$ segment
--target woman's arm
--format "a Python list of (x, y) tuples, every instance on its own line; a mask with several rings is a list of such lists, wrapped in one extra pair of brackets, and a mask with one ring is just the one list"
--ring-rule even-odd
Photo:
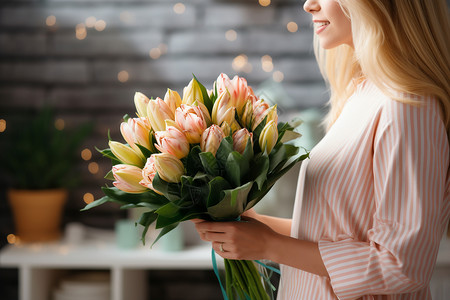
[(243, 213), (244, 218), (245, 217), (249, 217), (257, 220), (262, 223), (263, 223), (268, 226), (273, 230), (276, 232), (286, 236), (290, 236), (291, 227), (292, 221), (291, 219), (281, 218), (275, 217), (259, 214), (254, 211), (254, 209), (251, 209)]

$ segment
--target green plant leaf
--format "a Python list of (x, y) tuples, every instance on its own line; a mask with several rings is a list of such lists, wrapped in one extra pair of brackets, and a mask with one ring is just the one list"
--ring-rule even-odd
[(257, 183), (258, 188), (261, 189), (263, 185), (267, 178), (267, 174), (269, 169), (269, 160), (268, 156), (263, 154), (259, 154), (256, 158), (255, 156), (254, 164), (252, 166), (252, 174), (256, 174), (256, 178), (252, 179)]
[(145, 147), (139, 144), (136, 144), (136, 145), (140, 150), (145, 157), (148, 158), (153, 154), (153, 152)]
[(287, 160), (298, 153), (298, 147), (291, 145), (279, 143), (274, 148), (271, 152), (269, 156), (269, 162), (270, 160), (269, 169), (269, 173), (273, 171), (276, 167), (280, 165), (282, 167)]
[(209, 192), (208, 199), (206, 205), (208, 207), (214, 206), (214, 205), (218, 204), (225, 194), (223, 191), (231, 188), (231, 186), (229, 182), (222, 177), (218, 176), (217, 176), (208, 183), (209, 188)]
[(169, 183), (160, 178), (159, 174), (157, 172), (152, 182), (153, 187), (160, 192), (163, 193), (164, 196), (171, 201), (175, 201), (180, 200), (180, 187), (178, 184), (174, 183)]
[(151, 212), (146, 212), (142, 214), (141, 214), (140, 218), (137, 223), (143, 226), (145, 228), (144, 229), (141, 236), (141, 240), (144, 245), (145, 245), (145, 237), (150, 225), (154, 223), (158, 216), (155, 212), (156, 211), (149, 211)]
[(225, 168), (229, 154), (234, 151), (233, 146), (233, 142), (232, 137), (225, 137), (221, 142), (218, 149), (216, 153), (216, 158), (220, 168)]
[(170, 225), (169, 225), (163, 228), (160, 232), (155, 240), (152, 244), (152, 246), (161, 238), (168, 233), (177, 227), (179, 223), (175, 223)]
[(227, 176), (227, 177), (231, 182), (235, 186), (240, 186), (241, 184), (241, 179), (248, 173), (249, 169), (249, 161), (244, 158), (241, 154), (236, 151), (234, 151), (229, 154), (225, 168)]
[(210, 98), (208, 94), (207, 90), (198, 80), (195, 75), (193, 75), (194, 79), (198, 84), (202, 93), (203, 98), (203, 102), (210, 113), (212, 112), (213, 104), (213, 103)]
[(186, 165), (185, 163), (186, 169), (186, 174), (190, 176), (195, 176), (199, 171), (203, 171), (202, 167), (202, 163), (200, 158), (198, 154), (202, 152), (200, 146), (196, 145), (190, 151), (187, 157), (186, 158)]
[(105, 196), (92, 202), (88, 204), (83, 208), (79, 211), (85, 211), (93, 208), (103, 204), (107, 202), (118, 202), (112, 199), (107, 196)]
[(206, 173), (213, 176), (218, 176), (220, 173), (219, 166), (215, 156), (210, 152), (200, 152), (199, 155), (201, 162), (202, 165)]
[(207, 208), (209, 214), (214, 220), (218, 221), (229, 220), (233, 220), (240, 216), (244, 211), (247, 201), (247, 197), (254, 182), (249, 182), (241, 186), (231, 190), (224, 190), (225, 195), (221, 201), (215, 205)]

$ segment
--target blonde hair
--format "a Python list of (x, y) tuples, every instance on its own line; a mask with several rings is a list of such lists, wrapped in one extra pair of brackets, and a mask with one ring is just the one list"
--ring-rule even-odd
[(316, 38), (315, 45), (315, 53), (322, 73), (330, 88), (330, 110), (325, 121), (328, 128), (333, 124), (341, 112), (345, 102), (354, 91), (358, 82), (363, 78), (367, 78), (384, 92), (396, 100), (414, 104), (412, 100), (398, 98), (401, 93), (423, 96), (432, 96), (439, 100), (442, 116), (448, 134), (450, 126), (450, 55), (449, 50), (450, 36), (449, 17), (445, 0), (414, 0), (402, 1), (380, 0), (338, 0), (351, 20), (354, 48), (344, 45), (328, 50), (321, 49)]

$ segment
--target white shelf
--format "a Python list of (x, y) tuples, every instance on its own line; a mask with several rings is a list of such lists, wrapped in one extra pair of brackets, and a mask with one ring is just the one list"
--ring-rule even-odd
[[(113, 239), (97, 239), (84, 241), (80, 244), (73, 245), (62, 242), (51, 244), (35, 244), (19, 246), (9, 245), (3, 248), (0, 253), (0, 267), (13, 267), (19, 269), (19, 294), (20, 300), (51, 300), (51, 292), (62, 276), (71, 270), (104, 270), (109, 271), (111, 280), (111, 300), (123, 300), (127, 299), (140, 300), (149, 299), (147, 287), (147, 270), (158, 269), (187, 269), (191, 270), (212, 269), (210, 244), (204, 244), (187, 248), (182, 251), (174, 252), (163, 251), (156, 246), (152, 250), (149, 245), (129, 250), (122, 250), (117, 248)], [(450, 291), (448, 287), (450, 282), (450, 239), (444, 239), (441, 244), (431, 285), (433, 299), (449, 299)], [(219, 266), (223, 268), (223, 260), (217, 256)]]

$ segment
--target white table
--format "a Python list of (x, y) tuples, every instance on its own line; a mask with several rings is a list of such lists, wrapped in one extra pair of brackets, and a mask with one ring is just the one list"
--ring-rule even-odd
[[(118, 300), (133, 299), (140, 300), (148, 299), (146, 275), (147, 270), (156, 269), (175, 269), (179, 270), (186, 269), (193, 270), (212, 269), (211, 254), (211, 246), (205, 245), (192, 247), (176, 252), (167, 252), (157, 249), (150, 249), (149, 245), (130, 250), (122, 250), (117, 248), (114, 243), (98, 242), (91, 241), (76, 246), (63, 243), (45, 244), (38, 244), (19, 246), (9, 245), (3, 248), (0, 254), (0, 267), (14, 267), (19, 269), (19, 294), (20, 300), (49, 300), (51, 296), (51, 291), (63, 274), (71, 270), (106, 270), (110, 272), (111, 282), (111, 300)], [(218, 264), (224, 264), (222, 260), (217, 256)]]
[[(207, 244), (188, 248), (178, 252), (165, 252), (158, 249), (149, 249), (150, 245), (131, 250), (121, 250), (116, 247), (113, 241), (86, 241), (75, 246), (63, 243), (47, 244), (38, 244), (23, 246), (8, 245), (0, 253), (0, 267), (14, 267), (19, 269), (19, 290), (20, 300), (49, 300), (52, 289), (60, 277), (69, 270), (109, 270), (111, 277), (111, 300), (135, 299), (134, 300), (148, 299), (147, 291), (146, 272), (152, 269), (187, 269), (191, 270), (212, 269), (211, 256), (211, 248)], [(431, 284), (433, 300), (445, 300), (450, 299), (450, 240), (445, 239), (441, 244), (434, 275)], [(224, 262), (217, 256), (219, 265)]]

